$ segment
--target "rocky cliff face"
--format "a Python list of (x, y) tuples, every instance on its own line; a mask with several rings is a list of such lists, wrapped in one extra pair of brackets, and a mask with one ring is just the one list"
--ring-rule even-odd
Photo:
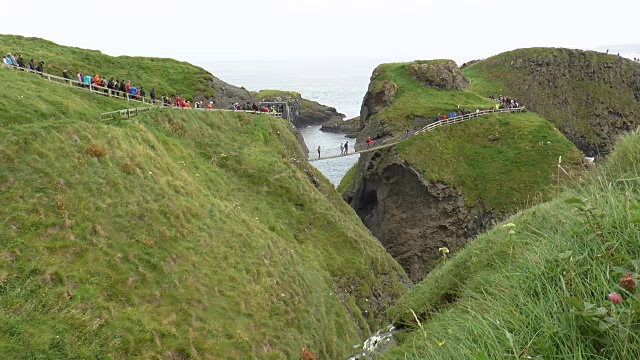
[(508, 95), (518, 99), (531, 110), (540, 114), (553, 123), (581, 150), (588, 156), (606, 155), (620, 134), (635, 128), (639, 123), (637, 117), (640, 113), (640, 66), (636, 63), (616, 56), (586, 51), (563, 49), (522, 49), (495, 56), (471, 66), (467, 71), (500, 81), (502, 86), (491, 90), (499, 92), (492, 95)]
[(486, 211), (481, 203), (472, 208), (467, 207), (461, 194), (445, 184), (426, 181), (413, 169), (402, 161), (392, 149), (361, 156), (354, 188), (344, 194), (345, 200), (351, 205), (367, 227), (380, 241), (387, 250), (400, 264), (414, 282), (419, 282), (440, 259), (439, 247), (447, 247), (452, 253), (465, 245), (467, 241), (489, 226), (496, 215)]

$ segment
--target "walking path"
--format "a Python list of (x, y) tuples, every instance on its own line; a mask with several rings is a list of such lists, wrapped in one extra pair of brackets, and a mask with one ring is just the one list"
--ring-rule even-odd
[(282, 117), (282, 113), (264, 112), (249, 110), (214, 109), (200, 108), (185, 108), (164, 104), (159, 100), (153, 101), (147, 98), (136, 98), (125, 92), (124, 96), (120, 96), (121, 92), (109, 89), (105, 87), (98, 86), (91, 84), (87, 85), (83, 82), (71, 79), (67, 79), (46, 73), (10, 65), (3, 65), (9, 67), (17, 71), (28, 73), (34, 73), (40, 75), (42, 79), (52, 83), (67, 86), (79, 90), (88, 91), (95, 94), (123, 100), (130, 102), (135, 102), (148, 105), (149, 106), (118, 110), (101, 114), (101, 120), (114, 119), (117, 113), (120, 117), (128, 119), (132, 116), (136, 116), (141, 112), (164, 107), (180, 109), (205, 110), (210, 110), (236, 112), (242, 112), (256, 114), (266, 114), (278, 117)]
[[(420, 129), (411, 131), (407, 133), (398, 134), (374, 140), (372, 144), (360, 143), (355, 145), (354, 152), (315, 157), (310, 157), (309, 161), (317, 161), (349, 156), (360, 155), (396, 145), (400, 142), (414, 136), (434, 129), (441, 126), (455, 124), (492, 113), (511, 113), (524, 111), (524, 107), (516, 108), (488, 110), (481, 111), (434, 122)], [(87, 91), (104, 96), (151, 105), (147, 107), (140, 107), (128, 109), (118, 110), (101, 114), (101, 120), (106, 120), (113, 119), (117, 116), (128, 119), (132, 116), (136, 116), (141, 112), (147, 111), (165, 106), (161, 101), (152, 102), (146, 98), (138, 99), (131, 97), (127, 94), (120, 96), (108, 88), (92, 85), (85, 86), (82, 82), (28, 69), (8, 65), (13, 69), (27, 73), (36, 73), (49, 82), (61, 85), (69, 86), (76, 89)], [(194, 108), (178, 108), (179, 109), (185, 109), (207, 111), (218, 111), (241, 112), (256, 114), (266, 114), (278, 117), (282, 117), (282, 113), (267, 113), (254, 111), (218, 109)], [(178, 107), (168, 106), (172, 109)]]
[(418, 130), (410, 131), (407, 135), (406, 133), (398, 134), (374, 140), (372, 144), (360, 143), (355, 145), (355, 151), (347, 154), (335, 154), (317, 157), (309, 157), (310, 162), (337, 158), (341, 157), (358, 155), (367, 153), (396, 145), (402, 141), (425, 132), (431, 131), (440, 126), (451, 125), (463, 122), (475, 118), (494, 113), (516, 113), (524, 111), (524, 107), (515, 108), (488, 110), (481, 111), (442, 120), (436, 121)]

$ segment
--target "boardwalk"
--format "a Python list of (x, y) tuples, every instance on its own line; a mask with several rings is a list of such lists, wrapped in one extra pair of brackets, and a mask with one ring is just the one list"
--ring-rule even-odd
[[(355, 151), (347, 154), (339, 154), (338, 146), (332, 146), (337, 149), (329, 148), (321, 149), (321, 153), (321, 157), (310, 156), (309, 162), (332, 159), (341, 157), (359, 155), (390, 147), (395, 145), (409, 138), (425, 132), (431, 131), (441, 126), (456, 124), (479, 117), (495, 113), (515, 113), (524, 111), (524, 107), (519, 108), (488, 110), (481, 111), (449, 119), (436, 121), (420, 129), (411, 131), (407, 134), (403, 133), (389, 136), (384, 138), (376, 139), (371, 146), (361, 143), (355, 145)], [(322, 155), (326, 151), (329, 155)]]

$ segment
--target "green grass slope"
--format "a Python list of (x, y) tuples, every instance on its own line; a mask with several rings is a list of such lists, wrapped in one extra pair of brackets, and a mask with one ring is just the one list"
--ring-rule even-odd
[(384, 124), (396, 130), (403, 130), (407, 127), (414, 128), (412, 121), (417, 117), (429, 119), (435, 118), (438, 113), (443, 114), (453, 111), (457, 111), (459, 105), (492, 105), (491, 101), (472, 92), (457, 90), (440, 90), (423, 86), (412, 78), (406, 70), (411, 63), (389, 63), (378, 66), (374, 72), (380, 74), (370, 83), (370, 88), (375, 92), (379, 91), (387, 81), (393, 82), (397, 87), (397, 93), (391, 104), (378, 114), (373, 116), (371, 120), (384, 122)]
[(152, 88), (156, 88), (158, 99), (164, 91), (171, 95), (178, 94), (188, 99), (192, 99), (201, 92), (206, 98), (214, 95), (208, 84), (214, 79), (212, 75), (202, 68), (187, 63), (169, 59), (124, 56), (112, 57), (97, 51), (59, 45), (47, 40), (10, 35), (0, 35), (0, 48), (5, 56), (7, 52), (14, 54), (22, 54), (25, 59), (25, 65), (33, 57), (36, 62), (45, 61), (45, 72), (60, 76), (65, 67), (69, 69), (71, 75), (74, 79), (77, 72), (96, 74), (108, 77), (112, 76), (120, 80), (130, 80), (135, 84), (146, 87), (148, 95)]
[(0, 126), (22, 125), (37, 122), (62, 120), (71, 116), (77, 120), (85, 120), (94, 121), (99, 119), (101, 113), (138, 106), (139, 104), (100, 96), (86, 91), (61, 85), (53, 84), (41, 79), (38, 75), (15, 71), (0, 66), (0, 108), (2, 112), (0, 116)]
[(508, 114), (492, 114), (460, 124), (441, 127), (432, 132), (422, 134), (399, 144), (396, 148), (398, 154), (423, 175), (427, 180), (449, 184), (460, 190), (468, 205), (472, 206), (480, 199), (488, 209), (504, 211), (523, 207), (548, 196), (550, 186), (557, 182), (558, 159), (561, 155), (564, 160), (564, 166), (569, 170), (581, 165), (581, 154), (553, 125), (531, 112)]
[(530, 48), (510, 51), (485, 59), (464, 69), (463, 73), (470, 81), (469, 90), (484, 96), (495, 95), (504, 95), (518, 98), (529, 108), (553, 123), (584, 151), (592, 151), (601, 150), (614, 142), (613, 136), (635, 127), (635, 114), (640, 113), (640, 66), (636, 63), (620, 57), (597, 52), (554, 48)]
[[(63, 91), (64, 87), (42, 88), (19, 75), (2, 73), (3, 92), (22, 87), (29, 110), (19, 101), (0, 102), (0, 257), (0, 358), (23, 359), (155, 358), (266, 359), (297, 359), (303, 346), (311, 350), (320, 358), (343, 359), (368, 331), (383, 325), (385, 308), (404, 292), (404, 273), (364, 227), (327, 180), (309, 165), (285, 122), (271, 117), (233, 113), (157, 110), (123, 122), (90, 121), (94, 113), (109, 106), (98, 95), (89, 98)], [(15, 114), (7, 121), (3, 114)], [(25, 120), (15, 121), (22, 112)]]
[[(481, 236), (429, 274), (425, 281), (413, 288), (389, 313), (396, 319), (415, 328), (399, 347), (385, 355), (384, 359), (633, 359), (640, 353), (640, 294), (636, 285), (640, 270), (640, 155), (640, 135), (634, 134), (624, 137), (601, 169), (592, 175), (575, 190), (568, 191), (554, 200), (517, 214), (508, 220), (512, 225), (498, 227)], [(607, 297), (613, 291), (621, 295), (621, 304), (615, 304)], [(633, 280), (622, 281), (625, 274)], [(421, 323), (415, 322), (414, 312)]]

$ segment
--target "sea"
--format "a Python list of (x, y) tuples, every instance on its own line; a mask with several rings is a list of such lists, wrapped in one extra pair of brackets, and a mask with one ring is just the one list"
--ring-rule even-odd
[[(359, 116), (362, 100), (367, 90), (371, 75), (376, 66), (385, 61), (377, 60), (335, 60), (321, 61), (305, 60), (297, 61), (250, 61), (228, 62), (207, 62), (198, 64), (222, 80), (239, 87), (243, 86), (250, 91), (257, 91), (267, 89), (274, 89), (300, 92), (303, 97), (337, 109), (337, 111), (345, 115), (347, 119)], [(320, 126), (310, 126), (300, 130), (310, 151), (310, 155), (317, 156), (317, 149), (320, 145), (322, 156), (339, 154), (340, 145), (349, 140), (351, 150), (356, 141), (348, 139), (341, 134), (329, 133), (320, 131)], [(357, 156), (336, 158), (312, 162), (336, 187), (346, 173), (358, 160)]]

